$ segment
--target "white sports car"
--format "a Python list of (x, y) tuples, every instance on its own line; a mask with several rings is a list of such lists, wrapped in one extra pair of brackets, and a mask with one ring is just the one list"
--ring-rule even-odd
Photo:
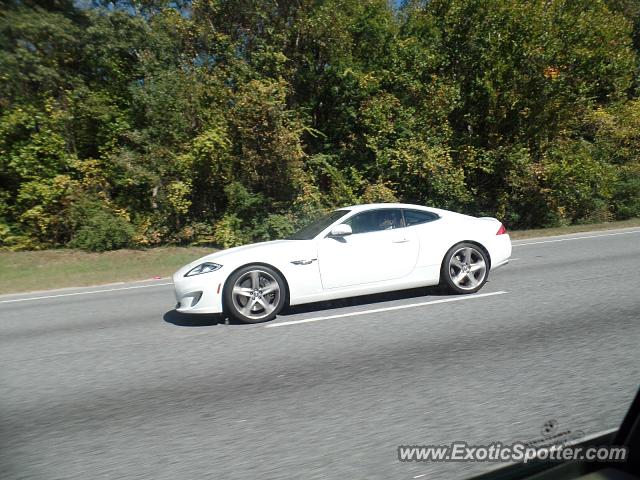
[(216, 252), (201, 258), (181, 268), (173, 276), (178, 311), (185, 313), (227, 313), (240, 321), (254, 323), (273, 319), (285, 306), (439, 284), (446, 285), (454, 294), (477, 292), (487, 280), (489, 271), (507, 263), (512, 249), (510, 238), (501, 222), (493, 218), (478, 218), (439, 209), (407, 204), (366, 204), (337, 209), (285, 239), (246, 245)]

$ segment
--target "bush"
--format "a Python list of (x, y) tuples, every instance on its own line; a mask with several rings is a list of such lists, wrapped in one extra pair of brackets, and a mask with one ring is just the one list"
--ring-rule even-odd
[(398, 202), (397, 197), (391, 185), (387, 182), (377, 182), (379, 183), (370, 184), (366, 186), (361, 198), (362, 202), (368, 203), (391, 202)]
[(640, 163), (627, 166), (621, 169), (620, 175), (615, 187), (613, 198), (613, 203), (617, 219), (626, 219), (636, 217), (640, 217)]
[(215, 224), (213, 238), (214, 242), (222, 248), (228, 248), (238, 246), (250, 242), (250, 237), (243, 227), (242, 221), (235, 214), (227, 214)]
[(612, 165), (594, 158), (591, 146), (585, 142), (559, 142), (548, 153), (542, 162), (543, 174), (543, 191), (551, 212), (557, 213), (559, 223), (585, 223), (610, 219), (609, 206), (615, 181), (615, 169)]
[(63, 244), (69, 241), (73, 232), (73, 228), (66, 213), (75, 191), (79, 188), (78, 182), (66, 175), (58, 175), (50, 179), (42, 179), (23, 183), (17, 194), (14, 214), (17, 214), (18, 224), (16, 230), (33, 240), (34, 244), (45, 247)]
[(106, 211), (102, 211), (87, 220), (86, 224), (79, 229), (69, 244), (70, 247), (82, 249), (97, 252), (129, 247), (131, 243), (134, 233), (134, 229), (132, 225), (123, 218)]
[(284, 238), (293, 233), (295, 229), (293, 224), (293, 220), (290, 216), (279, 214), (270, 214), (265, 219), (259, 218), (254, 221), (254, 227), (251, 233), (253, 238), (258, 240), (265, 241)]

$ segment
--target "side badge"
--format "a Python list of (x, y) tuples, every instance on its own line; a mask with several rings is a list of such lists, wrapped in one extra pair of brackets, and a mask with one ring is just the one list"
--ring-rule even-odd
[(317, 260), (315, 257), (314, 259), (302, 260), (291, 261), (292, 264), (297, 265), (308, 265), (312, 263)]

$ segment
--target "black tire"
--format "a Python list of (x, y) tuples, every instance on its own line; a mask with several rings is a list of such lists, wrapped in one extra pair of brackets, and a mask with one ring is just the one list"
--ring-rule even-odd
[(252, 264), (240, 268), (230, 276), (225, 284), (223, 295), (225, 308), (229, 315), (239, 321), (246, 323), (258, 323), (272, 320), (282, 309), (286, 302), (287, 293), (285, 281), (277, 271), (270, 267), (258, 264)]
[(455, 245), (447, 252), (442, 263), (441, 270), (441, 283), (448, 288), (449, 291), (456, 294), (467, 294), (474, 293), (480, 290), (487, 280), (490, 268), (489, 259), (483, 248), (479, 247), (478, 245), (466, 242), (462, 242)]

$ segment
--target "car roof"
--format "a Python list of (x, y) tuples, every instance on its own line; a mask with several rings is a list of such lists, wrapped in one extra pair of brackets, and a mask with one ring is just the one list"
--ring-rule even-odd
[(415, 209), (431, 211), (436, 212), (443, 212), (443, 210), (438, 209), (424, 206), (420, 205), (401, 203), (373, 203), (369, 204), (352, 205), (338, 209), (340, 210), (349, 210), (355, 212), (359, 211), (363, 211), (382, 208), (394, 208)]

